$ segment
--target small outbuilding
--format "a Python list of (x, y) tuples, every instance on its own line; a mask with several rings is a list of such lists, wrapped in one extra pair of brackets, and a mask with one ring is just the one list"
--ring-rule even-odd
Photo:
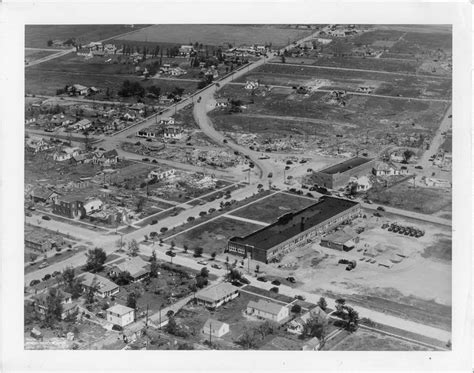
[(229, 324), (213, 319), (208, 319), (203, 326), (201, 330), (201, 334), (204, 339), (210, 340), (213, 338), (220, 338), (227, 334), (230, 331)]

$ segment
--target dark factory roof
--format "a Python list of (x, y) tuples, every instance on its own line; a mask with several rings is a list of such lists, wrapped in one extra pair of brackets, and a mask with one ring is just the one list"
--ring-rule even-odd
[(356, 157), (352, 158), (322, 170), (316, 172), (327, 174), (333, 174), (342, 173), (361, 165), (368, 162), (372, 160), (373, 159), (367, 158), (359, 157)]
[(262, 249), (267, 250), (291, 238), (298, 234), (327, 220), (336, 215), (357, 205), (359, 203), (348, 200), (331, 197), (322, 197), (318, 202), (305, 208), (295, 213), (289, 213), (282, 216), (276, 222), (253, 233), (245, 237), (232, 237), (229, 242), (234, 242)]

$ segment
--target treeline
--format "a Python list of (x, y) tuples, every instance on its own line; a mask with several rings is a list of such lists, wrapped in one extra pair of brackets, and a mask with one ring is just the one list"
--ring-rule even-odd
[[(125, 80), (122, 85), (118, 92), (118, 95), (124, 97), (136, 97), (143, 98), (145, 95), (150, 94), (155, 97), (158, 97), (162, 94), (160, 86), (152, 85), (145, 88), (139, 82), (135, 81)], [(176, 101), (180, 99), (186, 89), (176, 86), (170, 91), (166, 93), (168, 99), (172, 99)]]

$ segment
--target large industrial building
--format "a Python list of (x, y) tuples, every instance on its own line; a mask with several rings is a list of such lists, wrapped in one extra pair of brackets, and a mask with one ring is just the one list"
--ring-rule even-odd
[(359, 157), (355, 157), (345, 161), (316, 172), (312, 176), (312, 181), (319, 186), (331, 189), (338, 189), (346, 186), (349, 182), (351, 177), (356, 176), (360, 176), (369, 174), (375, 165), (375, 161), (374, 159)]
[(346, 220), (350, 220), (360, 215), (361, 211), (360, 204), (353, 201), (331, 197), (322, 197), (318, 202), (294, 213), (289, 213), (282, 216), (274, 223), (244, 237), (232, 237), (228, 242), (228, 252), (243, 256), (248, 256), (255, 260), (267, 263), (271, 261), (278, 260), (285, 254), (291, 251), (297, 246), (305, 244), (308, 240), (313, 238), (332, 229)]

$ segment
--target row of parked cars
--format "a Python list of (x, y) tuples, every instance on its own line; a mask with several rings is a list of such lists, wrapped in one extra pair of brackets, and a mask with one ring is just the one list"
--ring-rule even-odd
[(398, 225), (397, 223), (393, 223), (389, 225), (390, 224), (386, 223), (382, 225), (382, 229), (387, 229), (388, 227), (388, 231), (414, 237), (417, 238), (422, 237), (425, 233), (423, 230), (413, 227)]

